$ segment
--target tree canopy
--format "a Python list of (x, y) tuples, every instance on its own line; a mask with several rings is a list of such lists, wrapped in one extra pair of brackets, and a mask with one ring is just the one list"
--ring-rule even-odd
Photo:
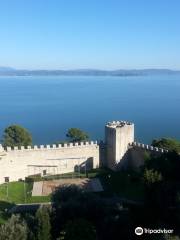
[[(146, 173), (146, 169), (151, 170), (153, 169), (154, 170), (153, 175), (156, 171), (157, 172), (161, 174), (163, 179), (167, 181), (180, 181), (180, 174), (179, 176), (180, 168), (180, 156), (177, 152), (173, 151), (165, 154), (163, 154), (159, 156), (153, 156), (145, 162), (144, 168)], [(149, 173), (151, 173), (150, 171)]]
[(70, 128), (67, 133), (66, 136), (71, 140), (69, 141), (75, 142), (88, 140), (89, 138), (88, 134), (80, 129), (76, 128)]
[(62, 186), (58, 188), (58, 186), (52, 194), (51, 197), (52, 202), (53, 202), (58, 206), (59, 206), (63, 203), (61, 202), (66, 202), (70, 199), (73, 200), (71, 199), (76, 199), (81, 197), (83, 193), (83, 190), (79, 187), (76, 185), (72, 185), (68, 186)]
[(94, 226), (88, 221), (84, 219), (77, 219), (73, 221), (69, 221), (65, 226), (65, 227), (61, 233), (60, 240), (85, 240), (83, 239), (89, 240), (93, 240), (97, 239), (96, 236), (96, 231)]
[(2, 145), (6, 147), (8, 146), (12, 147), (17, 146), (25, 146), (32, 145), (32, 139), (31, 135), (28, 131), (28, 130), (18, 125), (12, 125), (8, 127), (7, 127), (4, 131), (2, 143), (4, 144)]
[[(174, 220), (174, 226), (178, 226), (179, 224), (178, 214), (178, 210), (180, 206), (178, 201), (177, 201), (180, 190), (179, 184), (180, 180), (180, 174), (179, 176), (180, 168), (180, 155), (175, 151), (170, 151), (160, 155), (154, 156), (150, 156), (150, 158), (146, 160), (143, 169), (142, 167), (143, 172), (144, 188), (144, 198), (145, 208), (147, 215), (148, 220), (152, 216), (151, 222), (163, 220), (165, 223), (167, 219), (173, 216)], [(176, 211), (172, 212), (172, 209), (176, 209)]]
[(12, 215), (11, 217), (5, 224), (1, 225), (0, 230), (0, 239), (9, 240), (26, 240), (27, 238), (28, 233), (28, 229), (26, 224), (25, 221), (21, 220), (20, 216), (18, 215)]
[(37, 210), (36, 214), (37, 224), (37, 236), (38, 234), (37, 239), (40, 240), (49, 240), (51, 239), (51, 235), (50, 230), (51, 230), (50, 217), (50, 212), (48, 207), (44, 205), (43, 205)]
[(152, 145), (156, 147), (163, 148), (168, 149), (166, 150), (180, 152), (180, 141), (177, 140), (172, 138), (162, 138), (160, 139), (155, 139), (152, 141)]
[(152, 169), (148, 170), (149, 169), (145, 169), (144, 176), (144, 180), (146, 183), (147, 184), (151, 184), (153, 183), (162, 181), (162, 178), (161, 173), (159, 173), (156, 171)]

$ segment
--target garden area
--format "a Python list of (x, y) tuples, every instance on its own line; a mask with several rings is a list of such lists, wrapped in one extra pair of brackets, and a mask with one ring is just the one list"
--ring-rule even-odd
[[(70, 173), (45, 177), (34, 178), (34, 181), (46, 181), (55, 179), (74, 178), (86, 178), (84, 177), (93, 178), (99, 178), (104, 190), (103, 195), (106, 196), (114, 196), (114, 195), (132, 200), (143, 200), (143, 184), (140, 177), (138, 173), (134, 172), (115, 172), (110, 170), (104, 169), (95, 169), (88, 172), (87, 174), (83, 173)], [(15, 182), (5, 183), (0, 185), (0, 201), (18, 204), (26, 203), (30, 203), (49, 202), (50, 200), (50, 196), (32, 196), (33, 181), (21, 181), (19, 182)]]
[(142, 201), (144, 193), (143, 185), (141, 177), (138, 173), (134, 172), (115, 172), (108, 169), (94, 169), (86, 173), (70, 173), (58, 175), (42, 177), (36, 177), (32, 180), (28, 179), (24, 182), (25, 181), (13, 182), (5, 183), (0, 185), (0, 223), (4, 222), (8, 217), (8, 209), (12, 208), (16, 204), (38, 203), (49, 202), (51, 201), (51, 195), (47, 196), (32, 196), (33, 181), (50, 181), (54, 179), (75, 178), (98, 178), (100, 181), (104, 190), (104, 191), (95, 194), (105, 197), (119, 197), (123, 199), (131, 200), (136, 201)]

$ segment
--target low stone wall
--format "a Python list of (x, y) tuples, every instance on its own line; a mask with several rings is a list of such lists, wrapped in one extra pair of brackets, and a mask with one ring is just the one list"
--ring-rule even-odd
[(80, 168), (97, 168), (99, 165), (99, 147), (97, 143), (92, 141), (90, 142), (85, 142), (64, 144), (54, 145), (48, 145), (32, 146), (34, 147), (29, 146), (26, 148), (22, 146), (20, 148), (16, 147), (12, 148), (8, 147), (5, 149), (0, 145), (0, 183), (3, 183), (5, 181), (5, 177), (9, 177), (9, 181), (16, 181), (20, 179), (24, 179), (27, 175), (28, 176), (36, 174), (46, 175), (59, 174), (76, 171)]

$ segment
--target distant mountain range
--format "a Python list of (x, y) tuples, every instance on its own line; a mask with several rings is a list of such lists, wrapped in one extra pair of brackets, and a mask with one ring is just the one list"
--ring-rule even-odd
[(54, 76), (58, 76), (62, 75), (67, 76), (134, 76), (155, 75), (162, 75), (166, 74), (171, 75), (180, 74), (180, 70), (160, 69), (138, 69), (126, 70), (122, 69), (116, 70), (107, 70), (89, 69), (85, 69), (65, 70), (26, 70), (16, 69), (9, 67), (0, 67), (0, 76), (50, 76), (50, 75)]

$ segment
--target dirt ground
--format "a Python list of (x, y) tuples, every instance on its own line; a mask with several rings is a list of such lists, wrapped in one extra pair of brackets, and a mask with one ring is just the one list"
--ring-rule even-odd
[[(91, 192), (99, 192), (103, 191), (102, 185), (101, 184), (98, 178), (88, 179), (90, 178), (82, 178), (84, 179), (78, 178), (71, 178), (67, 179), (62, 179), (47, 181), (43, 181), (43, 183), (39, 184), (41, 182), (35, 182), (33, 188), (33, 190), (36, 189), (36, 193), (34, 195), (32, 191), (32, 195), (37, 196), (46, 196), (52, 193), (57, 187), (73, 185), (76, 185), (82, 188), (86, 191)], [(36, 185), (38, 185), (38, 187), (39, 191), (37, 193), (37, 189)]]

